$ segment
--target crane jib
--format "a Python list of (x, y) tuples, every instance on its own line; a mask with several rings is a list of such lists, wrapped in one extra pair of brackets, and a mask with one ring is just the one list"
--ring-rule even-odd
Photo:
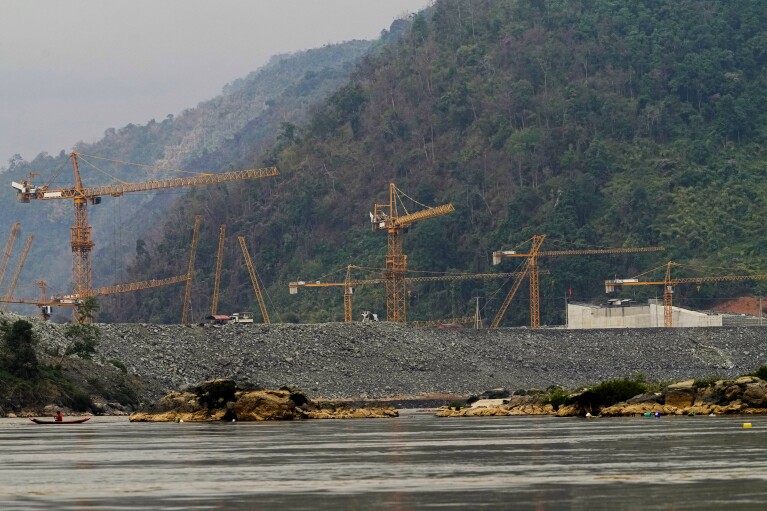
[(278, 175), (280, 171), (275, 167), (259, 169), (252, 169), (215, 174), (205, 174), (197, 176), (162, 180), (153, 180), (137, 183), (130, 183), (80, 188), (68, 188), (53, 190), (48, 190), (43, 186), (36, 188), (27, 188), (20, 185), (14, 187), (27, 199), (47, 200), (52, 199), (94, 198), (102, 196), (120, 196), (125, 193), (213, 184), (249, 179), (256, 179)]

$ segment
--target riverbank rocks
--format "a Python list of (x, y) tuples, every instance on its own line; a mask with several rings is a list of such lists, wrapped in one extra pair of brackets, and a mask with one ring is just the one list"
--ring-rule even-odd
[(690, 380), (669, 385), (657, 401), (647, 400), (637, 401), (633, 398), (629, 401), (604, 408), (599, 413), (604, 417), (643, 415), (647, 413), (666, 415), (700, 415), (749, 414), (767, 414), (767, 382), (753, 376), (745, 376), (732, 380), (719, 380), (706, 385)]
[(398, 417), (399, 413), (393, 408), (382, 407), (362, 408), (342, 408), (309, 410), (305, 411), (305, 418), (310, 419), (342, 419), (365, 418), (385, 418)]
[(510, 416), (533, 415), (554, 415), (555, 411), (552, 405), (529, 404), (514, 406), (504, 405), (493, 407), (473, 407), (456, 409), (456, 408), (445, 407), (435, 414), (439, 417), (472, 417), (495, 416)]
[(243, 389), (232, 380), (216, 379), (189, 387), (182, 391), (172, 392), (161, 398), (157, 403), (147, 406), (144, 410), (131, 414), (129, 418), (130, 422), (194, 422), (217, 421), (249, 421), (354, 418), (378, 418), (395, 417), (399, 414), (392, 408), (363, 408), (355, 409), (327, 404), (322, 407), (312, 403), (303, 393), (286, 388), (277, 390), (261, 389)]
[(694, 380), (686, 380), (668, 386), (665, 393), (665, 404), (679, 408), (687, 407), (692, 405), (695, 399), (697, 391)]
[(466, 407), (454, 405), (442, 407), (436, 415), (440, 417), (466, 417), (489, 416), (536, 415), (555, 415), (554, 407), (550, 404), (545, 404), (540, 394), (511, 395), (507, 393), (498, 393), (494, 390), (481, 394), (481, 396), (506, 395), (506, 398), (488, 398), (476, 400), (469, 399)]
[(731, 380), (719, 380), (708, 385), (692, 380), (687, 380), (670, 385), (662, 392), (647, 392), (633, 397), (625, 401), (607, 406), (592, 406), (588, 404), (589, 389), (571, 396), (557, 408), (546, 403), (547, 397), (539, 392), (531, 392), (526, 395), (512, 395), (505, 399), (469, 399), (466, 406), (455, 404), (441, 408), (437, 416), (444, 417), (501, 416), (524, 415), (549, 415), (562, 417), (581, 416), (621, 417), (652, 414), (679, 415), (767, 414), (767, 382), (755, 376), (746, 376)]

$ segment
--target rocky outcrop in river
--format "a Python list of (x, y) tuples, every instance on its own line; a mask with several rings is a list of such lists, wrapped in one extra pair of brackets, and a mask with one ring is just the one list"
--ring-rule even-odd
[(493, 399), (469, 399), (466, 406), (456, 403), (441, 408), (437, 415), (443, 417), (501, 416), (526, 415), (585, 416), (615, 417), (658, 414), (663, 415), (686, 415), (767, 414), (767, 382), (755, 376), (745, 376), (732, 380), (719, 380), (707, 385), (692, 380), (688, 380), (669, 385), (660, 392), (643, 393), (621, 402), (608, 405), (588, 389), (570, 396), (558, 408), (550, 403), (551, 395), (542, 392), (522, 395), (510, 395)]
[(146, 406), (143, 410), (131, 414), (129, 418), (130, 422), (197, 422), (220, 421), (249, 421), (356, 418), (381, 418), (398, 417), (398, 412), (392, 408), (363, 408), (353, 409), (328, 403), (323, 406), (313, 403), (302, 393), (288, 389), (273, 390), (246, 388), (240, 388), (234, 381), (220, 379), (202, 383), (177, 392), (172, 392), (160, 399), (157, 403)]

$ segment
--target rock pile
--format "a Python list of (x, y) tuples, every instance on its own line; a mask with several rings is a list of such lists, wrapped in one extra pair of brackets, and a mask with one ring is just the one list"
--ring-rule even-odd
[[(734, 378), (767, 363), (767, 349), (761, 328), (694, 328), (614, 330), (510, 329), (481, 330), (465, 329), (419, 329), (389, 322), (302, 324), (239, 324), (194, 326), (135, 324), (101, 324), (100, 359), (118, 361), (148, 384), (145, 400), (154, 400), (182, 386), (217, 378), (254, 382), (265, 388), (296, 387), (328, 399), (409, 397), (435, 393), (466, 395), (499, 386), (530, 389), (559, 385), (570, 388), (642, 372), (648, 380), (662, 381), (709, 377)], [(64, 346), (63, 325), (35, 322), (43, 349)]]
[(310, 402), (304, 394), (288, 389), (272, 390), (248, 388), (240, 388), (233, 380), (220, 379), (210, 381), (179, 391), (169, 393), (156, 403), (130, 415), (129, 420), (133, 422), (196, 422), (219, 421), (250, 421), (351, 418), (380, 418), (395, 417), (399, 414), (392, 408), (377, 408), (351, 409), (326, 405), (324, 408)]

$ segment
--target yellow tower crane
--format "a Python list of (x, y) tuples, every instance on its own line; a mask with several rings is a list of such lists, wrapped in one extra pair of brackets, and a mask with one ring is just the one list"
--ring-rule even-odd
[(389, 203), (374, 204), (374, 213), (370, 213), (370, 217), (374, 230), (388, 232), (387, 244), (386, 267), (384, 274), (386, 289), (387, 321), (406, 322), (406, 286), (405, 277), (407, 262), (403, 249), (402, 234), (404, 230), (415, 222), (444, 215), (455, 210), (451, 203), (434, 207), (428, 207), (421, 204), (409, 197), (408, 198), (426, 209), (409, 214), (402, 201), (402, 196), (407, 196), (391, 182), (389, 188)]
[(12, 228), (9, 238), (7, 242), (3, 256), (2, 261), (0, 261), (0, 284), (2, 284), (11, 255), (17, 234), (20, 228), (20, 222), (16, 222)]
[[(48, 319), (51, 314), (51, 307), (55, 306), (74, 307), (78, 307), (84, 304), (84, 300), (79, 298), (76, 294), (65, 294), (53, 295), (49, 297), (46, 294), (46, 282), (42, 280), (34, 283), (41, 286), (41, 299), (37, 300), (33, 299), (19, 298), (15, 298), (11, 295), (0, 298), (0, 303), (34, 304), (41, 307), (41, 315), (44, 319)], [(186, 274), (160, 279), (153, 279), (128, 283), (124, 283), (92, 289), (92, 296), (104, 296), (166, 286), (189, 281), (189, 276), (188, 271)]]
[(116, 162), (117, 161), (73, 152), (71, 156), (74, 180), (74, 185), (66, 188), (52, 188), (47, 184), (38, 186), (32, 185), (32, 175), (20, 182), (12, 182), (12, 187), (16, 189), (18, 200), (27, 203), (33, 200), (73, 200), (75, 222), (71, 229), (71, 237), (73, 285), (73, 293), (82, 300), (92, 295), (92, 270), (91, 255), (94, 245), (88, 220), (87, 204), (100, 204), (102, 196), (118, 197), (126, 193), (205, 185), (243, 180), (258, 179), (279, 174), (276, 167), (228, 172), (218, 174), (202, 173), (197, 176), (130, 183), (126, 182), (101, 186), (85, 187), (82, 181), (79, 168), (79, 160), (88, 161), (86, 157)]
[[(35, 305), (41, 308), (41, 315), (44, 320), (50, 318), (50, 310), (52, 306), (61, 307), (79, 307), (83, 302), (74, 295), (56, 295), (48, 296), (46, 293), (46, 284), (43, 280), (34, 283), (41, 287), (41, 299), (32, 299), (7, 297), (0, 299), (0, 303), (5, 303), (26, 304)], [(161, 279), (152, 279), (143, 281), (121, 284), (93, 289), (93, 296), (106, 296), (119, 293), (130, 292), (176, 284), (186, 282), (187, 274)]]
[(214, 282), (214, 289), (211, 310), (211, 315), (216, 315), (217, 311), (219, 297), (220, 285), (224, 248), (226, 229), (226, 224), (222, 224), (220, 227), (219, 239), (216, 262)]
[[(355, 288), (364, 285), (373, 285), (386, 284), (386, 278), (360, 279), (351, 279), (351, 269), (365, 269), (358, 266), (348, 265), (346, 269), (346, 276), (344, 282), (298, 281), (289, 282), (289, 294), (297, 294), (299, 288), (313, 288), (342, 287), (344, 291), (344, 322), (349, 323), (353, 322), (352, 306), (352, 298)], [(490, 273), (484, 274), (462, 273), (455, 273), (433, 276), (407, 277), (403, 278), (407, 286), (416, 283), (448, 281), (473, 280), (485, 279), (506, 278), (518, 276), (518, 273)]]
[(266, 306), (259, 283), (258, 277), (247, 248), (245, 238), (242, 236), (238, 236), (239, 241), (243, 255), (255, 293), (262, 316), (264, 324), (270, 324), (270, 321)]
[[(741, 275), (726, 275), (671, 278), (671, 267), (678, 267), (698, 270), (702, 268), (682, 264), (669, 261), (664, 265), (648, 271), (636, 277), (627, 279), (614, 279), (605, 281), (605, 292), (610, 293), (625, 286), (647, 286), (658, 285), (663, 286), (664, 327), (673, 327), (673, 297), (674, 287), (681, 284), (695, 284), (699, 286), (704, 283), (748, 281), (758, 281), (767, 280), (767, 273), (756, 273)], [(665, 267), (665, 275), (663, 280), (648, 281), (640, 280), (640, 277)]]
[(665, 247), (652, 247), (589, 249), (541, 251), (540, 249), (547, 235), (537, 235), (530, 238), (531, 246), (530, 252), (502, 251), (493, 251), (493, 264), (497, 265), (505, 258), (524, 258), (525, 262), (519, 275), (515, 280), (503, 303), (491, 324), (491, 328), (498, 328), (524, 277), (529, 276), (530, 296), (530, 326), (535, 329), (540, 328), (540, 295), (538, 258), (575, 255), (605, 255), (658, 252), (665, 250)]

